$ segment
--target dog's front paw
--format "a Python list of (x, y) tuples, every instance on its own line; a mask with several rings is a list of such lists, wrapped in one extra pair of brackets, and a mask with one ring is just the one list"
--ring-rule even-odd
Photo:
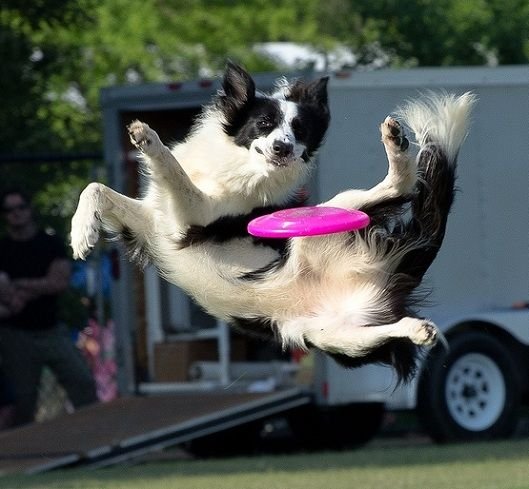
[(92, 183), (82, 192), (76, 212), (72, 218), (71, 227), (70, 242), (73, 252), (74, 259), (86, 259), (97, 242), (99, 238), (100, 219), (98, 205), (100, 188), (99, 184)]
[(74, 259), (86, 259), (99, 239), (99, 223), (95, 215), (90, 215), (82, 210), (78, 209), (72, 219), (71, 236), (70, 244), (73, 251), (73, 255)]
[(399, 122), (392, 118), (393, 117), (388, 116), (381, 125), (382, 140), (385, 145), (392, 146), (400, 151), (406, 151), (409, 146), (409, 141), (406, 136)]
[(162, 145), (157, 133), (146, 124), (138, 120), (134, 120), (127, 128), (129, 134), (130, 140), (133, 145), (144, 153), (148, 155), (152, 154), (158, 151)]

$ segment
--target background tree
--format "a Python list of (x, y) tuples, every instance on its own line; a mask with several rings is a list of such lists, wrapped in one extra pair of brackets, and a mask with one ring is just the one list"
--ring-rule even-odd
[(392, 66), (419, 66), (509, 64), (527, 63), (529, 59), (529, 3), (524, 0), (411, 0), (404, 3), (397, 0), (325, 0), (317, 4), (319, 30), (328, 38), (348, 45), (358, 56), (359, 63), (371, 63), (374, 57), (385, 54), (386, 64)]

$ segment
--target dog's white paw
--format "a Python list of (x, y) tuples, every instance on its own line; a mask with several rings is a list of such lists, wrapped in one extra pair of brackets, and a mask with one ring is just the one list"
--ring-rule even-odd
[(131, 143), (145, 154), (149, 156), (157, 154), (163, 146), (159, 137), (155, 131), (151, 129), (148, 125), (138, 120), (134, 120), (127, 128)]
[(74, 259), (86, 259), (97, 242), (99, 238), (100, 218), (99, 201), (100, 185), (95, 183), (90, 183), (81, 194), (77, 209), (72, 219), (71, 226), (70, 242), (73, 252)]
[(388, 174), (386, 182), (393, 191), (396, 196), (411, 195), (414, 191), (417, 180), (417, 170), (415, 161), (410, 156), (408, 150), (409, 146), (409, 142), (402, 127), (398, 121), (388, 115), (380, 127), (382, 136), (382, 140), (387, 154), (389, 166)]
[(438, 330), (434, 323), (430, 321), (426, 320), (416, 320), (415, 325), (411, 329), (410, 334), (410, 338), (412, 342), (418, 345), (423, 346), (433, 346), (437, 343), (438, 339)]
[(406, 136), (399, 122), (388, 115), (381, 125), (380, 129), (382, 134), (382, 140), (385, 145), (392, 147), (396, 150), (401, 151), (406, 151), (409, 146), (409, 141)]

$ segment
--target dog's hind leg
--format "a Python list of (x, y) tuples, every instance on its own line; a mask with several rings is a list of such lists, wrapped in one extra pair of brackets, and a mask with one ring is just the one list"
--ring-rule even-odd
[(417, 167), (415, 162), (408, 152), (409, 143), (400, 124), (394, 119), (388, 116), (380, 126), (381, 134), (389, 165), (388, 173), (384, 180), (369, 190), (349, 190), (341, 193), (321, 205), (355, 209), (365, 208), (388, 201), (399, 200), (405, 201), (410, 199), (414, 191), (417, 180)]
[(152, 224), (153, 219), (149, 210), (140, 201), (124, 196), (100, 183), (91, 183), (81, 193), (77, 209), (72, 219), (71, 236), (71, 244), (74, 258), (85, 259), (98, 240), (101, 226), (108, 231), (115, 233), (121, 233), (128, 232), (133, 233), (136, 238), (141, 240), (141, 236), (148, 236), (153, 234)]
[(207, 223), (209, 204), (208, 198), (201, 190), (196, 187), (174, 156), (169, 148), (162, 143), (157, 133), (146, 124), (136, 120), (127, 127), (131, 142), (143, 153), (150, 178), (159, 187), (165, 189), (173, 202), (172, 208), (176, 222), (181, 225), (192, 224), (203, 224)]
[(435, 325), (429, 320), (405, 317), (392, 324), (373, 326), (366, 325), (362, 326), (352, 325), (349, 317), (338, 317), (333, 318), (316, 316), (316, 317), (302, 317), (294, 319), (284, 324), (280, 329), (281, 335), (285, 343), (300, 346), (310, 345), (329, 353), (343, 355), (354, 358), (364, 356), (374, 349), (393, 339), (402, 338), (408, 339), (417, 346), (432, 346), (437, 342), (438, 331)]

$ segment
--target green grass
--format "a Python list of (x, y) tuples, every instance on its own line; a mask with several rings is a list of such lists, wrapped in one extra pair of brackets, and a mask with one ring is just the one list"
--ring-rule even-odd
[(433, 445), (369, 447), (360, 450), (338, 453), (322, 453), (257, 457), (220, 460), (186, 460), (117, 467), (92, 471), (76, 469), (32, 476), (0, 477), (0, 488), (6, 489), (262, 489), (441, 489), (529, 489), (529, 439), (507, 442), (437, 446)]

